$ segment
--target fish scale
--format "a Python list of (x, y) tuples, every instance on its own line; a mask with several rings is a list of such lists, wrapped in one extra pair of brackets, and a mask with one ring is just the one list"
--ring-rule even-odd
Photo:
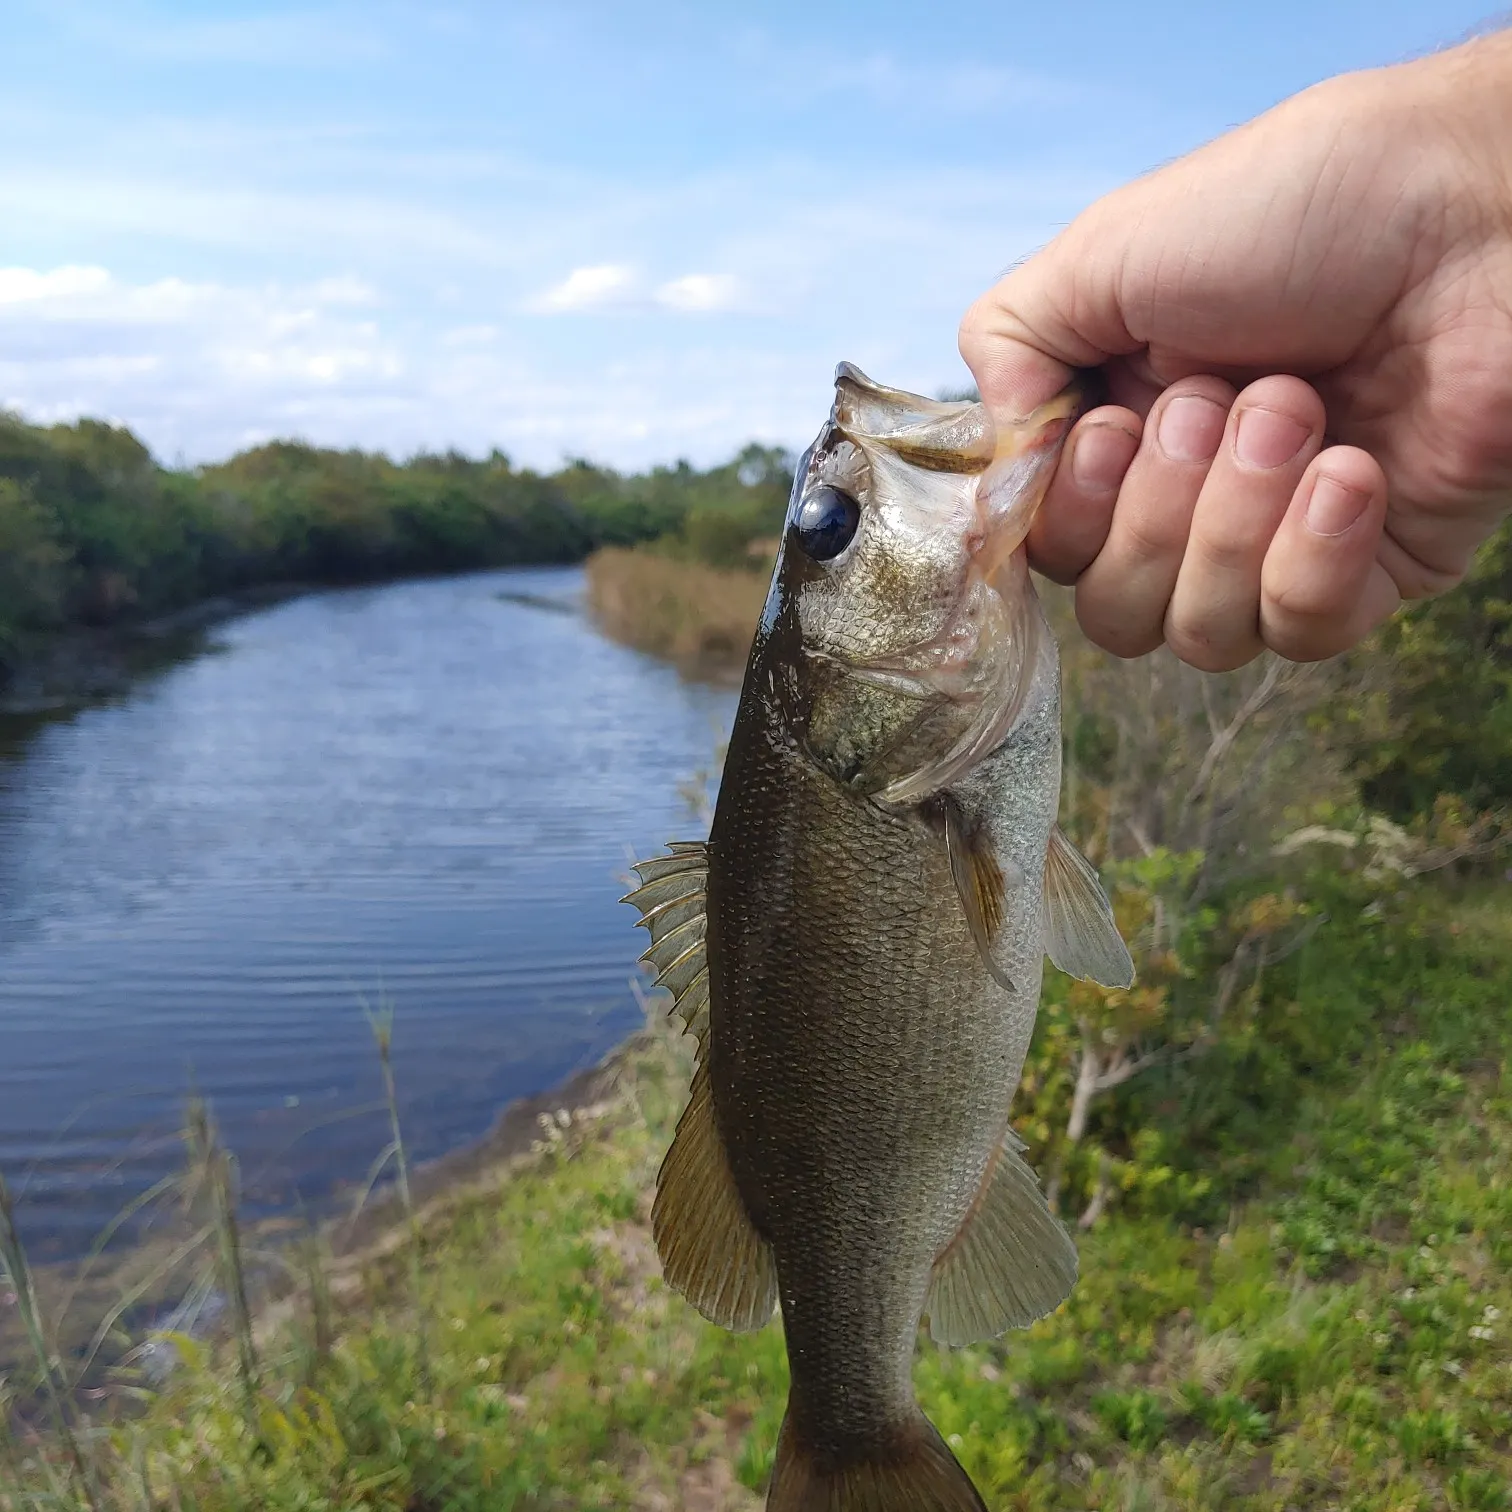
[(921, 1319), (943, 1343), (971, 1342), (1031, 1322), (1063, 1301), (1076, 1276), (1075, 1246), (1048, 1208), (1009, 1124), (1009, 1107), (1032, 1032), (1045, 953), (1072, 973), (1127, 986), (1133, 971), (1094, 872), (1055, 828), (1060, 772), (1058, 661), (1025, 565), (1021, 542), (1075, 406), (1065, 395), (1006, 434), (995, 434), (981, 406), (941, 403), (882, 388), (842, 365), (831, 420), (800, 464), (767, 606), (751, 653), (708, 842), (643, 864), (635, 901), (654, 937), (647, 958), (699, 1044), (690, 1099), (659, 1177), (652, 1228), (668, 1282), (713, 1321), (735, 1329), (761, 1327), (780, 1299), (792, 1381), (767, 1504), (773, 1512), (966, 1512), (984, 1503), (914, 1399), (910, 1367)]

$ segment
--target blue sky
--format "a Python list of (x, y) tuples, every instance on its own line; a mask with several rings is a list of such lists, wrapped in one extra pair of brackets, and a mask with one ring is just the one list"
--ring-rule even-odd
[(130, 423), (165, 462), (210, 460), (274, 435), (406, 453), (451, 446), (476, 454), (497, 446), (538, 467), (575, 454), (620, 465), (725, 458), (747, 439), (802, 446), (827, 411), (834, 362), (850, 358), (885, 381), (930, 392), (965, 381), (954, 330), (971, 297), (1104, 190), (1195, 145), (1328, 73), (1400, 60), (1458, 39), (1490, 14), (1462, 0), (1275, 0), (1270, 4), (941, 4), (508, 3), (155, 4), (129, 0), (0, 0), (0, 404), (42, 421), (95, 414)]

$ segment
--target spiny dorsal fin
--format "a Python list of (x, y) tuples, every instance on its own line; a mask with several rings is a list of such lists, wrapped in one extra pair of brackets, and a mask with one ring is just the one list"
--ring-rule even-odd
[(772, 1314), (777, 1295), (777, 1273), (771, 1249), (759, 1236), (741, 1200), (715, 1119), (707, 1067), (700, 1064), (694, 1074), (689, 1100), (659, 1174), (652, 1216), (653, 1234), (667, 1282), (710, 1321), (737, 1332), (761, 1328)]
[[(968, 834), (960, 811), (953, 802), (946, 801), (943, 810), (947, 850), (952, 878), (980, 957), (995, 980), (1009, 991), (1016, 991), (1015, 984), (994, 957), (993, 946), (1004, 917), (1005, 901), (1009, 878), (994, 851), (977, 836)], [(1020, 875), (1011, 878), (1015, 884), (1023, 879)]]
[(643, 914), (638, 922), (650, 932), (652, 943), (640, 958), (657, 972), (656, 982), (674, 995), (673, 1009), (682, 1019), (686, 1030), (698, 1039), (701, 1057), (708, 1030), (708, 978), (705, 946), (707, 853), (703, 842), (671, 842), (671, 854), (635, 863), (642, 885), (621, 900), (634, 904)]
[(926, 1306), (932, 1338), (946, 1345), (962, 1345), (995, 1337), (1010, 1328), (1025, 1327), (1052, 1311), (1069, 1295), (1078, 1274), (1076, 1247), (1063, 1226), (1050, 1211), (1034, 1174), (1021, 1155), (1022, 1145), (1010, 1128), (984, 1177), (972, 1210), (955, 1238), (936, 1263)]
[(1052, 829), (1045, 864), (1043, 895), (1043, 930), (1045, 951), (1055, 965), (1067, 974), (1109, 987), (1126, 988), (1133, 984), (1134, 968), (1128, 949), (1118, 932), (1109, 901), (1092, 866), (1057, 828)]

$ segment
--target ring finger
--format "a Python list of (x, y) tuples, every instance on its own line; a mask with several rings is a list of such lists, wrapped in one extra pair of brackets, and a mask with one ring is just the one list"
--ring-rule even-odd
[(1140, 447), (1121, 487), (1106, 542), (1095, 560), (1077, 582), (1077, 616), (1089, 639), (1124, 658), (1142, 655), (1161, 644), (1167, 609), (1178, 578), (1195, 508), (1208, 468), (1219, 449), (1235, 391), (1229, 384), (1213, 376), (1198, 376), (1175, 383), (1159, 397), (1146, 422)]

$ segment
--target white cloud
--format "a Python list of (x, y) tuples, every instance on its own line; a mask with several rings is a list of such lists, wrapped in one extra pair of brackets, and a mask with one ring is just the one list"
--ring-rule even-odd
[(110, 284), (110, 275), (104, 268), (74, 265), (66, 265), (46, 272), (20, 267), (0, 268), (0, 305), (6, 305), (66, 300), (74, 296), (98, 293)]
[(548, 289), (534, 300), (531, 307), (538, 311), (560, 313), (596, 309), (629, 303), (635, 292), (637, 280), (632, 269), (619, 264), (603, 264), (576, 268), (564, 280)]
[(372, 319), (354, 317), (354, 304), (376, 302), (377, 290), (340, 275), (303, 286), (241, 286), (167, 278), (139, 285), (114, 277), (107, 269), (67, 266), (51, 269), (0, 269), (0, 390), (10, 407), (47, 420), (90, 414), (122, 415), (154, 447), (201, 457), (223, 451), (248, 412), (310, 413), (335, 392), (358, 392), (402, 380), (405, 359)]
[(657, 289), (655, 297), (658, 303), (675, 310), (691, 312), (713, 312), (733, 308), (738, 302), (741, 291), (740, 281), (730, 274), (686, 274), (666, 282)]
[[(30, 417), (121, 416), (162, 459), (213, 460), (270, 435), (405, 454), (451, 446), (479, 455), (496, 445), (533, 467), (585, 454), (622, 467), (686, 457), (701, 463), (726, 459), (748, 439), (802, 446), (828, 409), (834, 362), (851, 358), (882, 379), (927, 392), (966, 380), (953, 341), (959, 312), (1007, 259), (1046, 238), (1100, 186), (1056, 169), (981, 172), (965, 164), (860, 168), (840, 184), (794, 159), (628, 183), (617, 175), (539, 174), (431, 209), (408, 202), (415, 185), (397, 180), (366, 196), (267, 195), (233, 178), (164, 180), (143, 197), (118, 188), (91, 205), (97, 169), (33, 184), (23, 196), (48, 224), (47, 239), (73, 255), (0, 271), (0, 398)], [(177, 216), (160, 238), (121, 237), (116, 214), (140, 215), (148, 202)], [(0, 207), (23, 186), (0, 169)], [(189, 229), (210, 226), (226, 239), (213, 247)], [(121, 264), (102, 253), (121, 245)]]
[(742, 281), (731, 274), (689, 273), (662, 282), (647, 296), (640, 276), (626, 264), (603, 264), (575, 268), (566, 278), (529, 301), (526, 308), (533, 313), (574, 313), (598, 310), (648, 310), (658, 308), (684, 313), (711, 313), (731, 310), (739, 304), (743, 290)]

